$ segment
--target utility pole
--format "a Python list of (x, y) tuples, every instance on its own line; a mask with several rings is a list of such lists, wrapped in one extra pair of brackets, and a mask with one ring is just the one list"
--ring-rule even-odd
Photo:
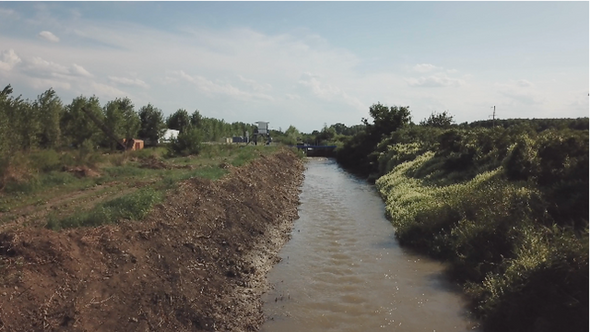
[(495, 126), (495, 106), (491, 107), (493, 108), (493, 116), (492, 114), (493, 122), (493, 129)]

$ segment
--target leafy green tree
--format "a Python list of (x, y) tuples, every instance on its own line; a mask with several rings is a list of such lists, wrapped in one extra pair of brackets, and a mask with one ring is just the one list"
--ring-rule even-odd
[(426, 126), (442, 128), (447, 128), (454, 124), (453, 116), (451, 114), (446, 111), (445, 111), (441, 113), (434, 112), (427, 118), (421, 121), (419, 125)]
[(335, 139), (336, 135), (336, 130), (332, 127), (327, 127), (327, 125), (324, 125), (324, 126), (321, 132), (319, 132), (316, 136), (316, 140), (319, 142), (316, 144), (323, 145), (327, 145), (332, 144)]
[(201, 123), (203, 118), (199, 111), (200, 110), (195, 110), (192, 114), (190, 118), (190, 123), (193, 127), (200, 128), (201, 128), (202, 123)]
[(94, 96), (89, 98), (80, 96), (73, 99), (72, 103), (67, 106), (61, 121), (61, 130), (64, 134), (66, 142), (77, 148), (81, 146), (86, 140), (85, 146), (96, 146), (104, 136), (103, 132), (83, 110), (84, 108), (96, 117), (100, 121), (104, 121), (104, 116), (98, 98)]
[(64, 107), (60, 99), (52, 88), (51, 88), (40, 95), (34, 103), (35, 112), (39, 117), (39, 132), (38, 139), (39, 145), (43, 148), (57, 148), (60, 144), (61, 136), (60, 121), (64, 111)]
[(282, 143), (290, 145), (296, 145), (301, 134), (297, 128), (292, 125), (291, 124), (285, 132), (284, 137), (284, 138)]
[(28, 100), (24, 100), (19, 96), (15, 98), (11, 96), (13, 89), (9, 84), (3, 90), (0, 94), (0, 116), (3, 120), (0, 120), (0, 128), (2, 128), (2, 134), (0, 134), (3, 141), (3, 149), (10, 153), (20, 150), (28, 150), (37, 146), (38, 136), (40, 128), (40, 120), (35, 108)]
[[(138, 114), (134, 110), (134, 106), (129, 98), (118, 98), (109, 102), (104, 106), (105, 125), (107, 126), (114, 136), (120, 139), (131, 138), (136, 137), (141, 125), (141, 122)], [(116, 148), (116, 142), (113, 142), (111, 138), (105, 137), (107, 144), (112, 148)]]
[(150, 104), (146, 105), (148, 106), (143, 106), (139, 111), (139, 115), (141, 122), (139, 133), (140, 138), (145, 139), (147, 145), (158, 145), (158, 140), (162, 137), (166, 130), (166, 126), (164, 120), (162, 111)]
[(166, 121), (168, 128), (177, 130), (181, 133), (185, 131), (191, 124), (191, 120), (188, 113), (185, 109), (180, 109), (168, 117)]
[(373, 139), (375, 144), (384, 137), (389, 135), (398, 129), (410, 123), (411, 121), (409, 106), (405, 107), (391, 106), (390, 108), (380, 103), (370, 106), (369, 113), (373, 119), (373, 123), (369, 123), (367, 119), (362, 119), (363, 124), (367, 127), (367, 131)]
[(373, 120), (371, 124), (368, 119), (363, 118), (364, 130), (358, 132), (350, 139), (345, 142), (342, 148), (337, 151), (337, 160), (344, 166), (359, 173), (367, 175), (374, 175), (379, 171), (378, 154), (376, 151), (377, 144), (396, 131), (405, 127), (411, 123), (411, 119), (409, 107), (402, 107), (394, 106), (390, 107), (377, 103), (370, 107), (369, 112)]
[(8, 158), (10, 156), (10, 152), (14, 146), (14, 133), (11, 129), (10, 124), (10, 117), (12, 105), (12, 99), (11, 95), (13, 91), (11, 85), (7, 85), (0, 93), (0, 159)]
[(178, 137), (172, 139), (170, 144), (168, 147), (169, 154), (173, 156), (176, 155), (196, 155), (201, 151), (202, 132), (200, 129), (193, 127), (188, 126), (183, 132), (179, 133)]
[(132, 101), (128, 98), (121, 99), (116, 99), (115, 101), (118, 105), (119, 112), (121, 113), (123, 118), (123, 122), (121, 128), (121, 133), (123, 137), (128, 138), (132, 138), (137, 137), (139, 131), (141, 126), (141, 122), (140, 118), (138, 114), (135, 110)]

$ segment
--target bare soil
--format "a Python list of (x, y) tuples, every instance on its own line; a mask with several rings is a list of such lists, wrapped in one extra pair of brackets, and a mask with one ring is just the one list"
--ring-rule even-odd
[(230, 174), (215, 182), (196, 178), (185, 181), (142, 221), (59, 232), (36, 228), (22, 228), (0, 232), (0, 331), (257, 331), (264, 319), (261, 296), (267, 289), (266, 274), (277, 261), (277, 252), (287, 240), (297, 213), (299, 190), (303, 177), (303, 162), (288, 150), (269, 156), (262, 156), (248, 166), (237, 168), (229, 166)]

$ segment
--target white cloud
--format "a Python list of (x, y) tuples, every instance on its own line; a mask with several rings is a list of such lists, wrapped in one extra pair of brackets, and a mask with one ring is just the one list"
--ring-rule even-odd
[(535, 89), (533, 83), (523, 79), (516, 81), (510, 81), (506, 83), (497, 84), (495, 85), (498, 93), (503, 96), (508, 97), (510, 101), (526, 105), (537, 105), (542, 104), (543, 99), (542, 94)]
[(0, 54), (0, 70), (7, 71), (11, 70), (14, 66), (22, 61), (18, 55), (17, 55), (13, 49), (8, 49), (10, 50), (5, 51)]
[(286, 98), (290, 100), (297, 100), (301, 99), (301, 96), (300, 96), (296, 94), (292, 94), (289, 93), (285, 94)]
[(437, 74), (427, 77), (413, 78), (406, 79), (409, 86), (418, 87), (458, 87), (464, 85), (465, 81), (461, 79), (448, 77), (446, 74)]
[(70, 90), (72, 86), (69, 82), (65, 82), (62, 80), (47, 78), (32, 77), (28, 79), (28, 81), (32, 87), (40, 91), (44, 91), (50, 88), (68, 90)]
[(516, 81), (516, 84), (521, 87), (531, 87), (534, 85), (531, 82), (523, 79)]
[(180, 78), (196, 86), (199, 91), (204, 92), (210, 95), (223, 95), (241, 99), (244, 100), (259, 99), (274, 100), (273, 96), (261, 93), (252, 93), (241, 90), (238, 88), (227, 82), (220, 81), (214, 82), (200, 75), (191, 76), (181, 70), (176, 73)]
[(95, 77), (83, 67), (75, 63), (68, 66), (44, 59), (40, 57), (34, 57), (25, 59), (23, 66), (23, 72), (31, 77), (46, 77), (59, 78), (67, 80), (70, 80), (77, 77), (80, 78), (90, 78)]
[(41, 31), (38, 35), (39, 37), (48, 41), (56, 43), (60, 41), (60, 39), (51, 32), (49, 31)]
[(25, 59), (24, 66), (24, 71), (31, 76), (38, 77), (63, 77), (69, 75), (69, 71), (67, 67), (57, 63), (50, 61), (45, 60), (40, 57), (34, 57)]
[(421, 73), (424, 73), (432, 71), (439, 68), (431, 64), (417, 64), (413, 67), (414, 71)]
[(252, 79), (247, 79), (245, 78), (241, 75), (237, 75), (240, 80), (248, 86), (255, 91), (264, 91), (269, 90), (273, 87), (270, 84), (266, 83), (259, 83), (256, 81)]
[(72, 67), (72, 71), (71, 71), (74, 75), (86, 77), (93, 77), (93, 75), (86, 70), (86, 69), (79, 65), (75, 64), (73, 64)]
[(119, 97), (126, 97), (128, 94), (121, 90), (106, 84), (100, 83), (92, 82), (90, 86), (91, 94), (94, 94), (101, 97), (109, 99), (113, 99)]
[(148, 84), (142, 80), (135, 78), (136, 79), (130, 78), (111, 76), (109, 76), (108, 79), (115, 83), (124, 85), (129, 86), (135, 86), (143, 88), (149, 88)]
[(328, 83), (323, 83), (319, 81), (317, 76), (309, 73), (304, 73), (304, 79), (299, 80), (298, 83), (311, 89), (312, 93), (318, 97), (325, 100), (329, 101), (333, 101), (342, 100), (347, 104), (356, 108), (364, 109), (367, 107), (357, 98), (351, 96), (338, 87)]
[(0, 8), (0, 17), (5, 18), (13, 18), (18, 17), (18, 15), (14, 10), (10, 9)]

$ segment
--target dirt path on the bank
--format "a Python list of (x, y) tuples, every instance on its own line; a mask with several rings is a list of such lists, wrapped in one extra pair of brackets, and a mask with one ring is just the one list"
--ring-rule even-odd
[(230, 175), (216, 182), (194, 179), (185, 182), (142, 222), (130, 222), (90, 229), (80, 229), (58, 232), (41, 229), (24, 229), (0, 233), (0, 331), (256, 331), (263, 320), (261, 295), (266, 289), (265, 275), (275, 262), (277, 252), (286, 241), (297, 212), (299, 189), (302, 180), (303, 162), (288, 151), (268, 157), (262, 157), (246, 167), (232, 169)]

